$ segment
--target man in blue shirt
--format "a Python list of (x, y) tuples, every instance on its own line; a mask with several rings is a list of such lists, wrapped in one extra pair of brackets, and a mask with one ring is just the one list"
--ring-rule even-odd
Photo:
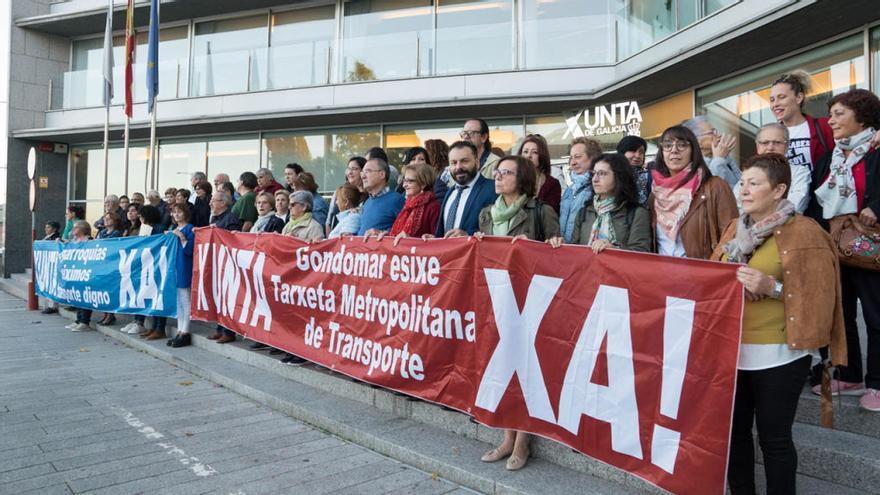
[(370, 195), (362, 208), (361, 225), (357, 235), (375, 235), (390, 230), (396, 218), (402, 209), (406, 199), (400, 194), (389, 188), (390, 166), (384, 159), (377, 157), (368, 160), (361, 171), (364, 190)]

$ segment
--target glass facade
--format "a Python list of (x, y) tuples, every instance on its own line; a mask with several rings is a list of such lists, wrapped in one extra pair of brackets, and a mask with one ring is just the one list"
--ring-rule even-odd
[(561, 0), (554, 2), (543, 0), (523, 0), (523, 67), (531, 69), (536, 68), (579, 66), (614, 62), (614, 22), (603, 2), (586, 2), (579, 0)]
[(808, 97), (805, 107), (806, 112), (815, 116), (827, 116), (827, 102), (830, 97), (856, 87), (868, 88), (863, 40), (863, 36), (859, 34), (758, 69), (699, 90), (696, 94), (696, 114), (706, 114), (719, 131), (736, 135), (739, 149), (734, 152), (740, 156), (749, 156), (755, 152), (754, 137), (760, 126), (776, 121), (770, 110), (769, 97), (770, 85), (784, 72), (796, 69), (804, 69), (812, 75), (813, 91)]
[[(103, 106), (103, 38), (89, 38), (72, 41), (71, 71), (64, 74), (62, 91), (53, 93), (52, 108), (75, 108)], [(163, 28), (160, 32), (160, 62), (159, 67), (160, 99), (174, 99), (187, 95), (187, 78), (189, 58), (188, 26)], [(135, 102), (146, 102), (146, 68), (148, 33), (144, 31), (137, 34), (135, 52), (133, 96)], [(112, 104), (123, 104), (125, 96), (124, 87), (124, 37), (118, 36), (113, 39), (115, 65), (113, 75), (115, 92), (112, 100)]]
[(272, 14), (270, 24), (270, 37), (268, 53), (268, 69), (264, 89), (277, 89), (308, 86), (330, 83), (332, 54), (335, 36), (335, 6), (327, 5), (281, 12)]
[(286, 163), (298, 163), (313, 175), (322, 193), (331, 193), (344, 182), (346, 166), (350, 157), (365, 154), (369, 148), (381, 145), (379, 126), (368, 127), (265, 134), (263, 140), (263, 166), (270, 168), (280, 183)]
[(247, 17), (203, 22), (195, 24), (193, 42), (193, 68), (191, 78), (191, 96), (200, 96), (229, 93), (243, 92), (262, 89), (266, 81), (268, 63), (267, 62), (268, 18), (265, 14)]
[(514, 68), (513, 23), (513, 0), (437, 0), (436, 39), (437, 39), (436, 74), (471, 73), (510, 70)]
[[(457, 121), (432, 122), (424, 123), (390, 125), (385, 126), (384, 147), (392, 163), (398, 166), (402, 166), (405, 152), (411, 147), (424, 146), (425, 141), (431, 139), (440, 139), (450, 144), (461, 139), (459, 135), (463, 127), (464, 120)], [(488, 119), (487, 123), (489, 127), (490, 139), (492, 147), (500, 149), (503, 155), (515, 152), (519, 142), (524, 136), (523, 131), (523, 124), (521, 119)]]
[[(592, 2), (577, 0), (342, 0), (338, 19), (337, 4), (329, 0), (310, 3), (301, 8), (195, 22), (160, 30), (160, 99), (166, 99), (314, 86), (343, 82), (397, 79), (454, 74), (613, 64), (642, 50), (682, 28), (739, 0), (607, 0)], [(71, 71), (53, 85), (52, 109), (102, 106), (102, 35), (72, 41)], [(114, 37), (116, 105), (124, 101), (124, 37)], [(147, 32), (142, 26), (137, 36), (135, 81), (145, 81)], [(146, 85), (136, 82), (134, 89), (135, 102), (146, 101)]]

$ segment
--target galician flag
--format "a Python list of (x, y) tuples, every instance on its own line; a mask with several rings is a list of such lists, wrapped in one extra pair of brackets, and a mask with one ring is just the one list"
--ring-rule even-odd
[(104, 87), (103, 100), (105, 108), (109, 109), (113, 96), (113, 69), (114, 65), (112, 36), (113, 26), (112, 17), (113, 19), (113, 0), (108, 0), (108, 9), (106, 19), (104, 46), (103, 76), (104, 80)]

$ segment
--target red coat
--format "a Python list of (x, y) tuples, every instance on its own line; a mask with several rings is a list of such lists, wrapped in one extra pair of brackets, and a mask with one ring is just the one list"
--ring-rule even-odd
[(268, 192), (274, 195), (278, 191), (285, 188), (279, 183), (276, 181), (274, 179), (270, 185), (264, 188), (258, 186), (255, 190), (255, 194), (259, 194), (263, 192)]
[(560, 182), (555, 178), (549, 175), (548, 175), (543, 185), (537, 195), (537, 199), (553, 208), (558, 215), (560, 212), (560, 207), (562, 191)]
[[(834, 149), (835, 143), (832, 131), (828, 123), (828, 118), (815, 118), (809, 115), (805, 115), (809, 127), (810, 137), (811, 159), (813, 166), (825, 155)], [(820, 135), (821, 134), (822, 139), (820, 140), (816, 131), (817, 123)], [(812, 188), (815, 189), (819, 185), (813, 184)]]

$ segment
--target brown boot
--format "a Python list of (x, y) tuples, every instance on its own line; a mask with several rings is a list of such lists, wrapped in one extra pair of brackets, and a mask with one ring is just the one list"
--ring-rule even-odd
[(144, 331), (139, 333), (138, 336), (143, 339), (147, 338), (153, 331), (150, 329), (145, 329)]
[(233, 342), (236, 340), (235, 336), (224, 335), (217, 339), (216, 338), (216, 343), (221, 344), (230, 343), (228, 342)]
[(207, 339), (212, 340), (216, 340), (222, 337), (222, 335), (220, 334), (215, 333), (207, 337)]
[(165, 339), (166, 337), (165, 332), (160, 330), (155, 330), (149, 334), (144, 338), (147, 340), (152, 340)]

